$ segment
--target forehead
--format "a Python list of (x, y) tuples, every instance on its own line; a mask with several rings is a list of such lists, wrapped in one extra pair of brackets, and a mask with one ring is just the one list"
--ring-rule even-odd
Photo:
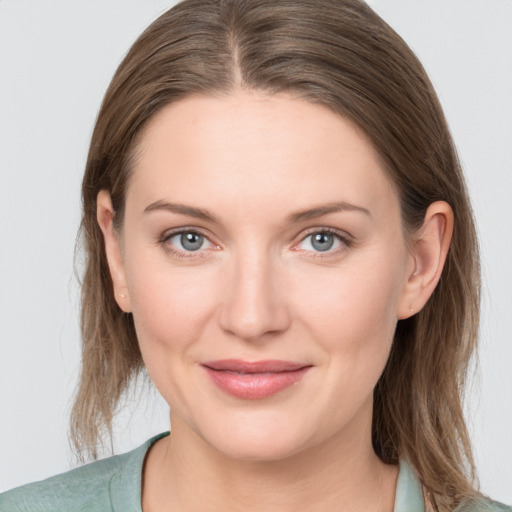
[(149, 122), (141, 137), (126, 201), (135, 202), (139, 208), (161, 199), (198, 202), (205, 206), (219, 198), (224, 198), (224, 205), (238, 205), (242, 208), (252, 201), (264, 205), (282, 205), (285, 209), (292, 201), (296, 207), (324, 201), (348, 200), (377, 206), (387, 201), (396, 202), (396, 197), (381, 164), (380, 159), (367, 137), (349, 121), (326, 108), (288, 95), (268, 95), (254, 92), (241, 91), (224, 97), (192, 96), (165, 107)]

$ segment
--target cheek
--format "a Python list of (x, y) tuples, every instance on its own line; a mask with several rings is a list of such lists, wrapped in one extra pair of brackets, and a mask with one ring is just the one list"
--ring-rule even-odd
[(169, 365), (187, 355), (189, 349), (199, 338), (212, 313), (216, 287), (215, 275), (198, 266), (193, 269), (182, 267), (170, 266), (165, 259), (143, 254), (138, 255), (132, 251), (132, 259), (126, 262), (127, 278), (135, 326), (143, 358), (150, 375), (157, 385), (161, 374), (169, 374)]
[(201, 336), (209, 323), (212, 299), (208, 295), (214, 287), (211, 277), (205, 283), (206, 276), (188, 274), (178, 269), (169, 267), (160, 272), (154, 270), (141, 274), (133, 273), (130, 285), (130, 294), (135, 327), (143, 360), (147, 371), (153, 383), (167, 403), (175, 410), (180, 410), (185, 416), (188, 410), (189, 396), (200, 396), (201, 391), (190, 377), (197, 363), (193, 356), (197, 349)]
[(392, 266), (373, 264), (373, 270), (366, 266), (366, 271), (340, 272), (337, 277), (331, 276), (329, 280), (318, 279), (312, 280), (306, 293), (302, 293), (304, 300), (301, 308), (304, 327), (324, 355), (322, 363), (323, 370), (322, 387), (325, 392), (318, 394), (317, 409), (332, 411), (323, 417), (324, 428), (333, 433), (342, 425), (359, 425), (370, 420), (373, 407), (373, 391), (384, 369), (389, 356), (397, 321), (396, 308), (400, 289), (398, 275), (393, 276)]
[(298, 318), (330, 359), (330, 364), (338, 366), (338, 370), (354, 379), (361, 378), (378, 378), (386, 363), (396, 326), (398, 303), (402, 286), (402, 272), (391, 256), (385, 258), (368, 258), (367, 262), (359, 261), (357, 267), (348, 265), (338, 272), (334, 269), (319, 269), (304, 287), (296, 280), (296, 288), (292, 296), (296, 297), (296, 310), (300, 311)]

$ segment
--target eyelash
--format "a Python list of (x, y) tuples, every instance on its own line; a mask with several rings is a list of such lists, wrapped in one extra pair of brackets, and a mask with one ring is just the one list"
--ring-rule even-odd
[(202, 236), (205, 239), (211, 244), (217, 247), (217, 245), (210, 241), (209, 237), (196, 228), (181, 228), (174, 231), (168, 231), (164, 233), (158, 241), (158, 242), (164, 249), (166, 253), (170, 254), (174, 257), (182, 259), (207, 257), (204, 250), (192, 251), (177, 250), (167, 243), (171, 239), (176, 236), (186, 233), (194, 234)]
[[(354, 240), (348, 235), (335, 229), (327, 227), (315, 227), (308, 230), (294, 246), (291, 250), (300, 251), (295, 248), (309, 237), (315, 234), (330, 234), (337, 238), (343, 247), (337, 249), (333, 251), (328, 250), (323, 253), (320, 251), (303, 251), (311, 254), (306, 256), (315, 259), (323, 259), (332, 257), (354, 245)], [(166, 253), (171, 254), (175, 257), (182, 259), (191, 258), (197, 258), (208, 257), (204, 250), (188, 251), (177, 250), (168, 244), (169, 240), (176, 236), (186, 233), (196, 234), (205, 238), (208, 242), (216, 247), (220, 247), (209, 240), (209, 237), (195, 228), (181, 228), (174, 231), (164, 233), (158, 241), (159, 244), (162, 245)]]
[[(314, 259), (325, 259), (334, 257), (347, 249), (351, 248), (354, 244), (354, 240), (347, 233), (328, 227), (315, 227), (307, 230), (298, 243), (293, 246), (295, 247), (305, 241), (309, 237), (315, 234), (329, 234), (334, 236), (341, 243), (342, 247), (334, 250), (328, 250), (324, 252), (318, 251), (305, 251), (311, 253), (307, 257)], [(293, 249), (298, 251), (300, 249)]]

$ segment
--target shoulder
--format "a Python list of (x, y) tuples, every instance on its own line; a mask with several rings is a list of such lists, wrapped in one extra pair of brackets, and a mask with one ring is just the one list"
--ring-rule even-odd
[(470, 504), (457, 508), (456, 512), (512, 512), (512, 507), (503, 504), (489, 499), (484, 499), (482, 498)]
[(19, 487), (0, 496), (0, 511), (32, 511), (30, 512), (56, 510), (56, 508), (64, 510), (79, 510), (86, 505), (91, 507), (108, 501), (108, 485), (112, 476), (124, 463), (126, 456), (124, 455), (98, 461), (42, 481), (33, 483)]
[[(40, 512), (69, 511), (77, 512), (81, 511), (96, 512), (119, 510), (131, 510), (140, 511), (140, 495), (143, 460), (152, 443), (162, 436), (157, 436), (133, 451), (94, 462), (42, 481), (33, 483), (19, 487), (0, 495), (0, 512)], [(120, 505), (115, 506), (116, 502)]]
[[(415, 472), (409, 464), (405, 460), (401, 460), (397, 486), (394, 512), (409, 512), (412, 510), (433, 511), (433, 507), (424, 502), (424, 496), (420, 482)], [(512, 512), (512, 507), (499, 503), (481, 495), (469, 498), (457, 507), (453, 512)]]
[(112, 478), (126, 463), (129, 453), (97, 461), (42, 481), (22, 486), (0, 495), (0, 512), (47, 512), (56, 510), (69, 511), (82, 510), (101, 511), (106, 510), (104, 504), (110, 503), (109, 485)]

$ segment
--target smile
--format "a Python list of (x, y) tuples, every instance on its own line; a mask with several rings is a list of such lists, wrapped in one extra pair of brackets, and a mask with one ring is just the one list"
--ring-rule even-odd
[(292, 362), (275, 360), (251, 362), (236, 360), (221, 360), (203, 363), (202, 366), (214, 384), (224, 392), (235, 397), (248, 400), (255, 400), (267, 398), (299, 382), (312, 366)]

